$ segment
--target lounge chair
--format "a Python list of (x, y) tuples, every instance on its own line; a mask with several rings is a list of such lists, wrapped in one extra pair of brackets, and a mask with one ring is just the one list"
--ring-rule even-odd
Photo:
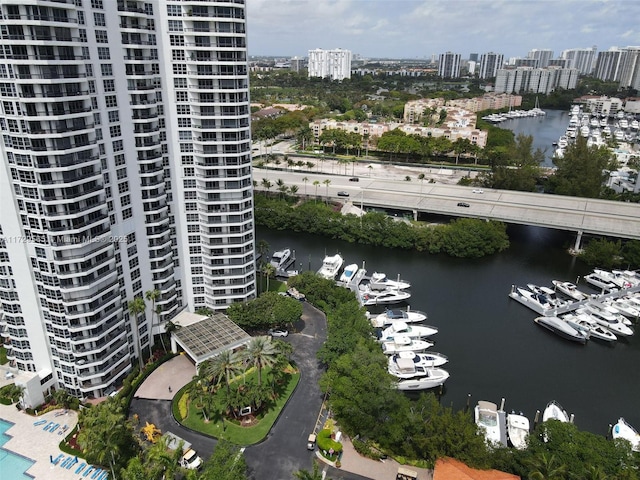
[(86, 463), (82, 462), (75, 471), (75, 474), (80, 474), (81, 471), (87, 466)]

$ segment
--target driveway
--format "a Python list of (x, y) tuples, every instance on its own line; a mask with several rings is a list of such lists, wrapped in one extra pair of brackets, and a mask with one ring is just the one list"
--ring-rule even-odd
[[(289, 480), (293, 478), (293, 472), (303, 469), (311, 471), (314, 454), (306, 449), (308, 435), (313, 431), (321, 408), (323, 397), (317, 384), (324, 370), (316, 358), (316, 353), (326, 339), (326, 319), (324, 314), (304, 301), (302, 318), (295, 326), (294, 332), (284, 339), (292, 344), (294, 348), (293, 358), (300, 369), (301, 374), (300, 381), (295, 391), (265, 440), (261, 443), (247, 448), (244, 453), (249, 469), (249, 478), (256, 480)], [(130, 415), (137, 414), (141, 426), (147, 421), (154, 424), (164, 432), (170, 431), (190, 442), (199, 454), (206, 459), (211, 455), (217, 440), (190, 431), (179, 425), (171, 416), (171, 400), (161, 399), (138, 398), (137, 394), (131, 405)], [(168, 390), (167, 385), (179, 385), (171, 375), (172, 369), (168, 367), (162, 376), (152, 379), (151, 377), (144, 382), (140, 389), (148, 395), (155, 390), (162, 399)], [(351, 480), (364, 480), (368, 478), (328, 467), (328, 478)], [(153, 387), (144, 387), (147, 382), (155, 383)]]

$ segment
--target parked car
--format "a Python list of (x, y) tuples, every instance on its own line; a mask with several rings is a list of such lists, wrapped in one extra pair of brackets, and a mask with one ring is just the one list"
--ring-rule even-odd
[(348, 179), (350, 180), (348, 181), (355, 182), (359, 182), (359, 178), (357, 177), (352, 177)]
[(337, 192), (337, 194), (339, 197), (349, 197), (349, 193), (345, 191), (341, 191)]
[(288, 335), (288, 331), (283, 329), (269, 329), (267, 333), (271, 336), (274, 337), (287, 337)]
[(473, 188), (472, 193), (477, 194), (482, 194), (485, 192), (481, 189), (474, 189)]
[(457, 206), (462, 207), (469, 207), (471, 206), (467, 203), (463, 202), (459, 202), (458, 201)]

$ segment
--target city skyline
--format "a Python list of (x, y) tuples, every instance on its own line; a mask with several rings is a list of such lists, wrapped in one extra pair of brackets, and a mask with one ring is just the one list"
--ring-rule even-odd
[(640, 3), (627, 0), (601, 1), (515, 0), (448, 0), (402, 0), (391, 2), (383, 0), (248, 0), (248, 49), (251, 56), (306, 56), (308, 50), (319, 48), (343, 48), (365, 57), (384, 58), (423, 59), (449, 51), (461, 54), (463, 59), (474, 53), (494, 52), (504, 54), (505, 60), (511, 57), (525, 57), (531, 49), (552, 49), (556, 59), (564, 49), (597, 47), (600, 52), (614, 46), (621, 47), (640, 44)]

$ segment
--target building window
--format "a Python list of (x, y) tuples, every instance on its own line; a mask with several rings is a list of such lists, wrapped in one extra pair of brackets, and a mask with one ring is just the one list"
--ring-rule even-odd
[(109, 111), (108, 113), (109, 123), (114, 123), (119, 122), (119, 111), (115, 110), (113, 111)]
[(119, 137), (122, 135), (120, 125), (114, 125), (109, 127), (110, 135), (112, 138)]
[(105, 16), (104, 13), (96, 12), (95, 11), (93, 15), (94, 17), (94, 22), (95, 26), (106, 26)]
[(98, 47), (98, 58), (101, 60), (109, 60), (110, 58), (110, 51), (108, 47)]
[(96, 42), (99, 43), (108, 43), (108, 39), (107, 32), (102, 30), (96, 30), (95, 32)]
[(123, 209), (122, 213), (123, 221), (132, 217), (132, 208), (126, 208), (124, 209)]
[(103, 82), (104, 91), (107, 92), (111, 92), (115, 91), (115, 84), (114, 80), (110, 79), (104, 79)]
[(111, 64), (101, 64), (101, 70), (102, 76), (111, 76), (113, 75), (112, 66)]
[(118, 184), (118, 191), (120, 195), (129, 191), (129, 188), (128, 181), (125, 181)]

